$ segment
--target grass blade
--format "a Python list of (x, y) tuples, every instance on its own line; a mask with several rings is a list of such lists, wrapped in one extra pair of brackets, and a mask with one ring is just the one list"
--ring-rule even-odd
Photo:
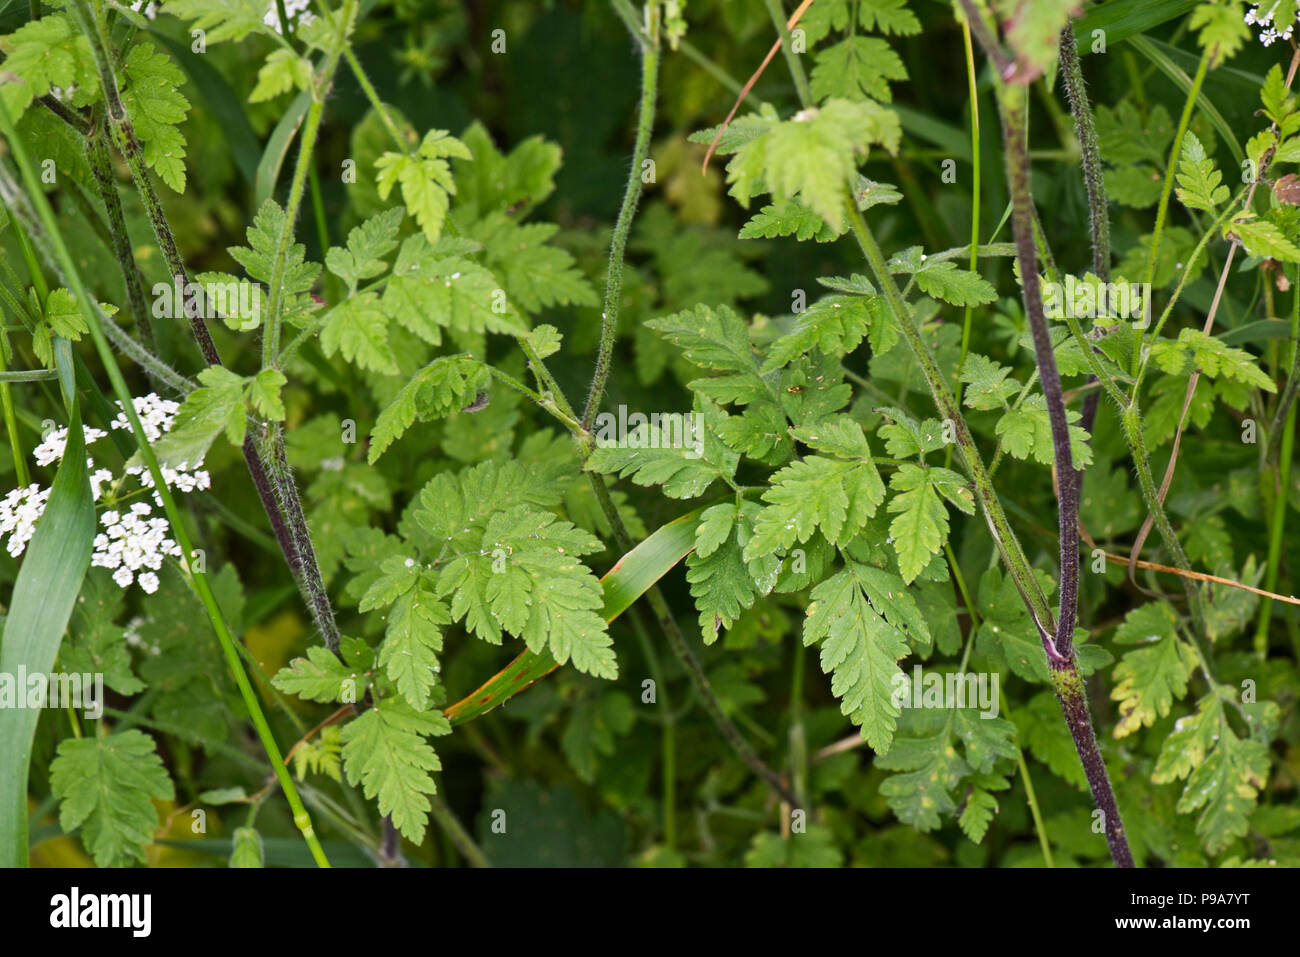
[[(693, 550), (700, 514), (714, 503), (710, 502), (664, 525), (620, 559), (601, 580), (605, 601), (603, 612), (606, 621), (612, 622)], [(447, 708), (444, 712), (453, 725), (461, 724), (480, 716), (531, 685), (558, 667), (552, 656), (525, 651), (471, 694)]]
[[(67, 447), (48, 501), (23, 558), (0, 645), (0, 674), (16, 683), (20, 668), (29, 674), (47, 674), (53, 670), (59, 647), (90, 561), (95, 525), (94, 505), (90, 489), (79, 409), (73, 402)], [(27, 708), (1, 708), (0, 713), (0, 866), (25, 867), (28, 862), (27, 828), (28, 824), (27, 789), (29, 760), (40, 710)], [(15, 687), (16, 694), (25, 694), (25, 687)]]

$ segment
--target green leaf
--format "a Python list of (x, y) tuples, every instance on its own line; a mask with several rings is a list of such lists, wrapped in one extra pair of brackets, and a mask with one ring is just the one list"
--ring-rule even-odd
[(169, 0), (165, 12), (191, 22), (191, 29), (204, 30), (207, 44), (231, 41), (238, 42), (254, 32), (267, 33), (271, 30), (263, 23), (267, 7), (258, 0)]
[(842, 97), (852, 100), (869, 99), (889, 102), (892, 98), (889, 82), (909, 79), (906, 67), (887, 41), (876, 37), (849, 36), (840, 42), (817, 53), (811, 76), (811, 91), (814, 98), (819, 101), (832, 97)]
[(1266, 783), (1269, 767), (1268, 749), (1261, 741), (1240, 738), (1228, 722), (1222, 699), (1213, 692), (1201, 701), (1195, 714), (1181, 717), (1163, 744), (1151, 779), (1158, 784), (1186, 778), (1188, 782), (1176, 806), (1179, 813), (1201, 812), (1196, 829), (1207, 851), (1213, 855), (1247, 832), (1249, 815), (1255, 810), (1258, 794)]
[(787, 548), (797, 542), (807, 542), (818, 529), (831, 544), (845, 544), (857, 534), (884, 500), (884, 485), (868, 451), (859, 461), (842, 461), (819, 455), (807, 456), (772, 475), (771, 485), (761, 496), (767, 503), (755, 522), (754, 533), (744, 550), (746, 561)]
[(863, 570), (867, 567), (850, 561), (845, 568), (813, 589), (804, 628), (804, 646), (821, 643), (821, 665), (824, 672), (832, 674), (832, 693), (841, 700), (841, 711), (862, 728), (862, 734), (872, 749), (882, 754), (889, 751), (900, 709), (894, 700), (895, 676), (903, 674), (895, 663), (907, 654), (908, 646), (904, 633), (874, 610), (868, 596), (868, 580)]
[[(614, 620), (688, 554), (695, 547), (697, 526), (701, 519), (701, 509), (696, 509), (661, 527), (619, 560), (601, 580), (604, 603), (601, 612), (607, 622)], [(444, 712), (454, 726), (473, 719), (494, 708), (554, 670), (558, 665), (550, 655), (525, 651), (507, 667), (492, 677), (472, 694), (449, 707)]]
[(1182, 698), (1187, 692), (1187, 680), (1195, 665), (1194, 654), (1174, 633), (1159, 638), (1153, 646), (1126, 652), (1114, 670), (1115, 685), (1110, 697), (1119, 703), (1120, 720), (1116, 724), (1114, 734), (1117, 738), (1126, 736), (1168, 715), (1173, 702)]
[(344, 771), (351, 785), (361, 784), (367, 799), (377, 798), (381, 815), (391, 815), (393, 823), (406, 838), (418, 846), (423, 840), (430, 806), (427, 796), (438, 792), (430, 772), (441, 770), (441, 762), (427, 738), (450, 733), (450, 725), (440, 712), (417, 713), (402, 699), (387, 699), (377, 703), (345, 726), (341, 736)]
[(436, 359), (415, 375), (380, 414), (373, 429), (367, 460), (372, 465), (418, 419), (424, 421), (449, 415), (473, 402), (479, 390), (487, 385), (489, 377), (487, 368), (480, 362), (467, 356), (450, 356)]
[(184, 122), (191, 103), (178, 90), (185, 81), (185, 74), (165, 53), (157, 52), (150, 42), (142, 41), (131, 48), (123, 64), (120, 78), (122, 102), (133, 124), (136, 135), (142, 144), (144, 160), (168, 186), (180, 194), (185, 191), (185, 169), (186, 141), (178, 126)]
[(307, 649), (307, 658), (295, 658), (272, 678), (272, 683), (278, 690), (308, 700), (326, 703), (345, 701), (360, 701), (362, 685), (357, 671), (345, 663), (323, 646), (312, 646)]
[(339, 354), (359, 367), (383, 374), (396, 374), (399, 370), (396, 358), (388, 339), (388, 318), (380, 307), (377, 293), (365, 293), (350, 298), (334, 308), (323, 319), (320, 332), (321, 350), (327, 357)]
[(1171, 374), (1181, 374), (1185, 369), (1179, 357), (1187, 357), (1207, 377), (1213, 379), (1221, 378), (1270, 392), (1276, 392), (1276, 384), (1258, 366), (1249, 352), (1227, 345), (1217, 338), (1195, 328), (1184, 328), (1180, 332), (1177, 342), (1159, 341), (1152, 347), (1152, 359), (1165, 371)]
[(1020, 391), (1021, 385), (1015, 378), (1009, 378), (1010, 370), (983, 355), (972, 353), (967, 356), (959, 378), (967, 385), (963, 395), (963, 404), (973, 409), (982, 410), (1006, 409), (1008, 400)]
[(310, 88), (312, 78), (310, 61), (304, 57), (299, 56), (291, 49), (281, 48), (273, 51), (258, 72), (257, 81), (248, 99), (250, 103), (263, 102), (295, 89), (302, 91)]
[(772, 343), (761, 371), (765, 373), (784, 366), (815, 347), (826, 355), (841, 357), (853, 352), (868, 334), (872, 335), (873, 345), (894, 332), (884, 316), (885, 308), (879, 299), (862, 296), (828, 296), (811, 305), (799, 315), (790, 331)]
[(397, 235), (405, 212), (404, 207), (397, 206), (376, 215), (350, 231), (347, 241), (347, 248), (332, 247), (325, 256), (326, 268), (346, 281), (350, 294), (355, 293), (360, 280), (372, 278), (383, 274), (388, 268), (382, 257), (398, 247)]
[(415, 218), (430, 243), (437, 242), (449, 207), (449, 196), (457, 191), (447, 158), (472, 159), (470, 151), (446, 130), (428, 131), (414, 155), (387, 151), (376, 162), (378, 191), (380, 199), (387, 199), (395, 185), (400, 185), (404, 202)]
[(1223, 233), (1226, 239), (1233, 233), (1240, 238), (1242, 244), (1249, 256), (1263, 258), (1272, 258), (1283, 262), (1300, 263), (1300, 250), (1282, 231), (1277, 225), (1268, 220), (1252, 219), (1236, 219), (1223, 227)]
[(554, 177), (561, 165), (562, 152), (558, 145), (547, 141), (539, 135), (520, 141), (507, 156), (498, 151), (485, 127), (477, 120), (461, 134), (461, 141), (473, 156), (473, 160), (452, 159), (457, 189), (456, 211), (458, 219), (463, 215), (466, 221), (474, 221), (496, 211), (507, 211), (517, 219), (521, 219), (555, 190)]
[[(1024, 460), (1032, 459), (1044, 465), (1054, 465), (1054, 447), (1045, 397), (1040, 393), (1031, 394), (1018, 408), (1011, 409), (1002, 416), (995, 427), (995, 432), (1007, 452), (1016, 458)], [(1092, 463), (1092, 454), (1085, 429), (1073, 424), (1082, 417), (1078, 411), (1071, 409), (1067, 411), (1072, 458), (1075, 468), (1082, 468)]]
[(962, 830), (971, 841), (977, 844), (981, 842), (994, 816), (998, 811), (998, 803), (993, 795), (979, 788), (974, 788), (966, 801), (966, 805), (959, 818), (959, 824)]
[(1203, 49), (1211, 53), (1211, 66), (1215, 66), (1223, 60), (1232, 57), (1251, 36), (1250, 30), (1244, 23), (1240, 8), (1235, 4), (1216, 3), (1211, 1), (1198, 4), (1187, 22), (1189, 29), (1199, 31), (1198, 42)]
[(890, 525), (890, 532), (904, 581), (911, 583), (929, 563), (931, 556), (940, 552), (949, 532), (947, 512), (939, 497), (932, 471), (909, 463), (899, 467), (891, 478), (890, 485), (897, 493), (891, 501), (888, 508), (891, 513), (897, 513)]
[(66, 739), (59, 743), (57, 755), (50, 766), (50, 789), (60, 802), (60, 826), (67, 833), (81, 826), (83, 842), (99, 867), (119, 867), (145, 861), (144, 846), (151, 843), (160, 819), (152, 801), (174, 798), (173, 786), (152, 739), (138, 730), (133, 729), (111, 735)]
[(808, 110), (787, 121), (768, 124), (758, 135), (741, 145), (728, 165), (728, 181), (733, 184), (732, 193), (744, 206), (757, 192), (770, 191), (777, 202), (794, 197), (821, 216), (833, 230), (843, 231), (846, 209), (846, 188), (852, 184), (859, 161), (873, 144), (883, 145), (890, 153), (896, 152), (901, 134), (897, 115), (875, 103), (832, 98), (819, 109)]
[(451, 623), (446, 606), (430, 592), (417, 586), (397, 599), (388, 611), (386, 635), (379, 651), (379, 663), (402, 696), (417, 710), (423, 711), (428, 708), (440, 667), (437, 656), (442, 649), (442, 637), (439, 627)]
[(1267, 116), (1276, 124), (1281, 126), (1284, 120), (1294, 110), (1294, 99), (1289, 93), (1281, 66), (1275, 63), (1269, 70), (1260, 89), (1260, 97)]
[(707, 645), (716, 640), (720, 630), (730, 628), (744, 610), (749, 608), (759, 595), (768, 593), (776, 583), (781, 563), (769, 555), (746, 563), (743, 552), (745, 543), (751, 534), (757, 506), (747, 502), (739, 513), (733, 503), (716, 505), (702, 513), (696, 541), (696, 551), (687, 557), (687, 579), (698, 610), (702, 637)]
[(1162, 191), (1163, 178), (1155, 168), (1146, 164), (1139, 164), (1107, 169), (1104, 174), (1104, 181), (1106, 192), (1109, 198), (1123, 205), (1138, 209), (1145, 209), (1157, 203)]
[(1175, 191), (1179, 199), (1187, 208), (1211, 211), (1230, 197), (1230, 190), (1221, 184), (1222, 175), (1215, 167), (1213, 160), (1207, 157), (1204, 148), (1195, 134), (1188, 130), (1185, 135), (1179, 162), (1177, 181), (1180, 187)]
[(710, 394), (719, 387), (725, 388), (730, 401), (747, 402), (771, 396), (768, 386), (762, 380), (750, 341), (748, 328), (730, 307), (699, 305), (671, 316), (649, 320), (645, 325), (682, 350), (683, 356), (688, 362), (715, 373), (726, 373), (706, 380), (712, 386)]
[(510, 221), (503, 212), (479, 220), (466, 235), (483, 244), (486, 265), (502, 279), (509, 298), (530, 313), (555, 305), (597, 306), (600, 299), (567, 250), (545, 244), (559, 229), (552, 223), (535, 223), (520, 226)]
[[(729, 481), (735, 473), (740, 458), (707, 433), (704, 416), (699, 413), (667, 415), (655, 412), (658, 421), (642, 422), (630, 429), (623, 439), (605, 433), (614, 433), (616, 423), (612, 413), (604, 413), (608, 418), (603, 423), (598, 419), (594, 433), (597, 444), (586, 464), (587, 469), (606, 474), (618, 474), (641, 486), (662, 485), (665, 496), (681, 499), (699, 497), (716, 481)], [(715, 427), (719, 417), (713, 415)]]
[(250, 402), (258, 414), (271, 421), (283, 421), (286, 414), (281, 396), (281, 392), (288, 379), (277, 369), (268, 369), (261, 371), (251, 379), (248, 391)]
[(242, 444), (246, 427), (245, 380), (223, 366), (210, 366), (197, 375), (202, 386), (189, 394), (182, 403), (170, 431), (154, 444), (154, 450), (160, 463), (175, 468), (186, 466), (193, 468), (200, 464), (214, 440), (224, 431), (235, 446)]
[(261, 868), (265, 866), (265, 854), (261, 834), (253, 827), (238, 827), (234, 831), (232, 839), (232, 851), (227, 865), (232, 868)]
[(749, 868), (837, 868), (843, 866), (843, 853), (837, 845), (834, 832), (824, 826), (811, 824), (802, 832), (786, 836), (773, 832), (761, 832), (756, 834), (744, 858), (745, 866)]
[(928, 262), (914, 274), (921, 289), (929, 295), (958, 306), (989, 304), (997, 299), (997, 293), (993, 286), (976, 273), (959, 268), (951, 261)]
[(748, 221), (739, 232), (739, 238), (744, 239), (793, 236), (800, 241), (814, 239), (818, 242), (831, 242), (840, 234), (826, 223), (823, 218), (798, 201), (788, 199), (777, 203), (765, 206)]
[(587, 783), (593, 782), (601, 759), (615, 754), (616, 738), (626, 736), (636, 720), (632, 700), (622, 692), (609, 692), (602, 694), (585, 696), (576, 702), (561, 736), (560, 745), (565, 757), (579, 779)]
[(383, 294), (382, 310), (392, 320), (432, 345), (441, 345), (443, 328), (470, 335), (487, 331), (515, 335), (525, 334), (526, 330), (515, 309), (510, 305), (502, 283), (490, 270), (469, 260), (444, 240), (432, 247), (421, 233), (404, 240)]
[[(269, 287), (272, 279), (274, 258), (285, 223), (285, 213), (273, 200), (267, 199), (259, 208), (252, 226), (246, 232), (249, 245), (245, 247), (228, 247), (228, 253), (244, 267), (248, 275)], [(283, 280), (285, 319), (291, 319), (314, 310), (316, 306), (309, 294), (321, 270), (320, 265), (305, 260), (305, 246), (301, 243), (291, 243), (288, 248), (284, 265)]]
[(54, 87), (80, 91), (72, 105), (86, 105), (99, 97), (99, 80), (89, 39), (61, 13), (50, 12), (37, 19), (32, 20), (2, 40), (7, 57), (2, 65), (5, 73), (13, 75), (17, 81), (0, 84), (0, 94), (11, 118), (16, 122), (30, 103), (49, 92)]

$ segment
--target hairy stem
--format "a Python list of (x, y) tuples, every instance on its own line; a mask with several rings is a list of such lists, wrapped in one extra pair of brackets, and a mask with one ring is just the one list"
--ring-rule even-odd
[(660, 52), (658, 8), (652, 4), (649, 37), (642, 45), (641, 96), (631, 165), (622, 203), (614, 229), (610, 250), (600, 342), (595, 370), (581, 421), (583, 431), (590, 431), (606, 388), (617, 334), (622, 292), (622, 278), (627, 241), (642, 191), (642, 167), (647, 157), (654, 122)]
[[(102, 126), (97, 123), (86, 138), (87, 156), (99, 196), (105, 208), (108, 221), (108, 232), (112, 250), (121, 268), (126, 288), (130, 313), (141, 335), (144, 347), (152, 352), (157, 351), (142, 274), (133, 256), (123, 211), (113, 178), (111, 164)], [(153, 373), (146, 368), (146, 374), (153, 380)]]
[(1027, 316), (1033, 340), (1037, 366), (1046, 401), (1057, 475), (1058, 521), (1060, 532), (1060, 590), (1055, 645), (1044, 644), (1048, 657), (1068, 661), (1072, 658), (1073, 634), (1077, 614), (1078, 570), (1078, 485), (1075, 480), (1066, 408), (1053, 346), (1044, 311), (1033, 236), (1033, 208), (1030, 190), (1030, 164), (1026, 149), (1027, 98), (1023, 86), (1006, 86), (1001, 90), (1000, 100), (1009, 186), (1013, 207), (1012, 220)]
[(300, 134), (299, 151), (285, 206), (283, 223), (272, 261), (262, 345), (262, 368), (277, 367), (284, 304), (284, 287), (289, 249), (293, 245), (294, 228), (301, 205), (324, 108), (352, 21), (356, 15), (358, 0), (344, 0), (333, 45), (326, 55), (318, 76), (313, 79), (312, 100)]
[[(251, 435), (246, 435), (242, 451), (269, 522), (318, 628), (331, 649), (337, 649), (339, 636), (332, 612), (322, 614), (330, 605), (313, 549), (302, 550), (300, 543), (302, 537), (310, 538), (296, 490), (279, 490), (270, 477), (272, 462), (258, 452)], [(171, 228), (146, 168), (142, 151), (130, 120), (121, 102), (102, 30), (85, 0), (73, 0), (85, 34), (89, 37), (108, 107), (107, 112), (119, 149), (125, 158), (171, 275), (185, 287), (189, 281), (189, 276)], [(208, 365), (221, 365), (221, 357), (201, 316), (191, 315), (189, 324)], [(347, 0), (354, 7), (356, 0)]]
[(1067, 25), (1059, 38), (1061, 73), (1075, 126), (1075, 134), (1080, 146), (1084, 180), (1089, 204), (1089, 218), (1094, 274), (1104, 282), (1110, 282), (1110, 229), (1107, 197), (1104, 182), (1100, 150), (1093, 115), (1086, 90), (1072, 25)]

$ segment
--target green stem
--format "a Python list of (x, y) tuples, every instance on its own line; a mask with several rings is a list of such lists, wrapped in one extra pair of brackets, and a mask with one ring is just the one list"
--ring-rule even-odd
[[(10, 380), (6, 378), (0, 378), (0, 404), (3, 408), (3, 414), (16, 476), (19, 487), (26, 487), (32, 482), (23, 449), (18, 432), (11, 391)], [(5, 354), (9, 349), (7, 333), (0, 333), (0, 374), (7, 370)]]
[[(971, 141), (972, 161), (970, 271), (978, 272), (979, 247), (981, 161), (979, 104), (975, 64), (969, 24), (963, 20), (962, 26), (971, 116)], [(961, 406), (962, 386), (960, 372), (965, 363), (969, 348), (973, 310), (973, 305), (968, 303), (964, 310), (958, 374), (954, 387), (954, 398), (956, 405)], [(950, 461), (952, 448), (948, 445), (944, 461)]]
[(779, 0), (765, 0), (767, 9), (774, 25), (781, 38), (781, 46), (801, 102), (805, 108), (814, 103), (807, 77), (798, 53), (794, 52), (790, 31), (787, 25), (787, 17)]
[(790, 775), (791, 787), (800, 808), (808, 808), (808, 758), (806, 734), (803, 715), (803, 692), (806, 652), (800, 640), (796, 639), (793, 643), (794, 662), (791, 671), (789, 743), (790, 741)]
[(995, 543), (1020, 594), (1040, 630), (1055, 627), (1050, 608), (1020, 544), (1011, 528), (965, 420), (948, 390), (941, 372), (920, 334), (888, 268), (886, 259), (848, 190), (848, 212), (850, 227), (911, 349), (941, 416), (952, 423), (958, 450), (973, 481), (975, 494), (983, 509)]
[(262, 365), (263, 369), (277, 367), (283, 316), (284, 287), (289, 249), (293, 242), (294, 228), (302, 200), (325, 105), (339, 60), (346, 45), (347, 33), (356, 13), (358, 0), (344, 0), (333, 45), (326, 56), (319, 74), (313, 80), (312, 99), (300, 136), (299, 152), (284, 211), (283, 224), (273, 257), (262, 346)]
[(375, 88), (351, 48), (346, 46), (343, 52), (343, 56), (367, 99), (380, 118), (386, 130), (401, 153), (408, 153), (413, 145), (405, 139), (381, 101)]
[(1104, 282), (1110, 282), (1110, 228), (1107, 196), (1104, 181), (1099, 144), (1093, 115), (1088, 98), (1072, 26), (1068, 24), (1061, 34), (1060, 45), (1061, 72), (1074, 121), (1076, 138), (1079, 142), (1085, 185), (1089, 203), (1090, 232), (1093, 256), (1093, 273)]
[[(1296, 426), (1297, 408), (1293, 400), (1285, 410), (1285, 420), (1281, 427), (1281, 452), (1275, 472), (1275, 481), (1271, 516), (1265, 589), (1272, 592), (1277, 591), (1283, 534), (1288, 503)], [(1293, 297), (1291, 328), (1292, 367), (1283, 401), (1294, 397), (1294, 383), (1300, 368), (1300, 285), (1296, 285)], [(1261, 659), (1267, 655), (1269, 625), (1272, 612), (1273, 600), (1265, 596), (1260, 603), (1253, 648)], [(1276, 425), (1270, 427), (1268, 448), (1274, 448)], [(1279, 403), (1279, 414), (1284, 411)]]
[(475, 868), (490, 868), (491, 864), (483, 851), (474, 841), (470, 834), (451, 809), (440, 795), (430, 795), (430, 803), (432, 815), (447, 836), (470, 865)]
[(595, 370), (581, 421), (583, 430), (590, 431), (607, 385), (618, 328), (618, 320), (622, 294), (622, 278), (627, 241), (642, 191), (642, 168), (647, 157), (654, 122), (660, 52), (658, 8), (652, 4), (648, 42), (642, 45), (641, 92), (637, 127), (630, 169), (621, 206), (611, 241), (600, 342)]
[[(1202, 55), (1182, 112), (1171, 150), (1152, 235), (1145, 276), (1145, 288), (1150, 288), (1153, 282), (1160, 240), (1167, 214), (1182, 145), (1198, 96), (1209, 66), (1212, 51), (1208, 48)], [(1135, 377), (1138, 372), (1146, 330), (1139, 330), (1138, 341), (1135, 349), (1132, 370)]]

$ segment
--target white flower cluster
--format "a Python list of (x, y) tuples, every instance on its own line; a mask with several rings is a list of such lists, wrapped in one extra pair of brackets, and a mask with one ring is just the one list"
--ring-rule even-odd
[(13, 490), (0, 501), (0, 537), (9, 536), (7, 551), (14, 557), (20, 556), (33, 534), (36, 522), (42, 513), (50, 493), (50, 489), (41, 490), (37, 484)]
[(146, 503), (134, 503), (128, 513), (120, 513), (114, 510), (105, 511), (99, 520), (106, 531), (95, 537), (91, 565), (114, 569), (113, 579), (121, 588), (126, 588), (135, 580), (146, 593), (155, 593), (160, 583), (156, 573), (167, 556), (181, 557), (182, 553), (178, 545), (168, 537), (169, 525), (165, 518), (151, 517), (152, 507)]
[[(123, 589), (136, 582), (146, 593), (153, 593), (159, 586), (158, 571), (167, 557), (183, 557), (179, 545), (169, 536), (170, 528), (167, 518), (153, 515), (154, 505), (137, 501), (125, 512), (110, 508), (101, 515), (102, 531), (94, 540), (91, 564), (113, 570), (113, 580)], [(10, 555), (20, 557), (32, 537), (37, 522), (49, 501), (50, 489), (34, 484), (12, 491), (0, 501), (0, 540), (8, 539), (6, 547)], [(149, 442), (156, 442), (171, 430), (180, 406), (176, 402), (151, 394), (131, 400)], [(144, 466), (130, 466), (119, 481), (109, 469), (94, 469), (94, 460), (87, 457), (93, 499), (98, 502), (107, 489), (135, 475), (142, 489), (150, 489), (156, 506), (162, 504), (151, 474)], [(187, 463), (161, 469), (166, 485), (182, 492), (210, 489), (211, 480), (200, 459), (192, 467)], [(67, 451), (68, 428), (59, 428), (49, 433), (33, 452), (37, 464), (46, 468), (61, 462)], [(83, 425), (83, 437), (88, 447), (110, 433)], [(124, 410), (109, 425), (116, 430), (130, 427)], [(109, 498), (109, 505), (118, 502), (116, 492)]]
[[(155, 443), (172, 428), (180, 404), (152, 394), (134, 398), (133, 404), (145, 435), (151, 443)], [(160, 466), (166, 485), (186, 493), (210, 488), (210, 474), (201, 468), (201, 459), (191, 467), (187, 462), (179, 463), (176, 468)], [(136, 476), (145, 488), (154, 488), (153, 474), (142, 464), (126, 468), (126, 474)], [(131, 429), (125, 412), (120, 412), (110, 425), (114, 429)], [(161, 496), (155, 490), (153, 497), (156, 505), (162, 506)]]
[[(1300, 0), (1263, 0), (1251, 6), (1244, 16), (1244, 23), (1260, 27), (1259, 42), (1266, 47), (1280, 39), (1286, 41), (1291, 39), (1297, 20), (1300, 20)], [(1279, 8), (1284, 8), (1280, 22), (1277, 15)]]
[[(51, 431), (42, 443), (32, 451), (38, 465), (49, 466), (61, 461), (65, 453), (68, 435), (67, 427)], [(98, 501), (105, 486), (113, 481), (112, 471), (105, 469), (94, 469), (94, 459), (87, 457), (87, 467), (91, 471), (90, 478), (93, 500)], [(109, 433), (87, 426), (83, 426), (84, 443), (88, 446)]]
[[(316, 18), (309, 12), (310, 0), (285, 0), (284, 6), (287, 18), (292, 20), (296, 17), (299, 24), (304, 25), (310, 24)], [(275, 0), (271, 0), (264, 18), (264, 24), (281, 33), (282, 29), (278, 11)]]

